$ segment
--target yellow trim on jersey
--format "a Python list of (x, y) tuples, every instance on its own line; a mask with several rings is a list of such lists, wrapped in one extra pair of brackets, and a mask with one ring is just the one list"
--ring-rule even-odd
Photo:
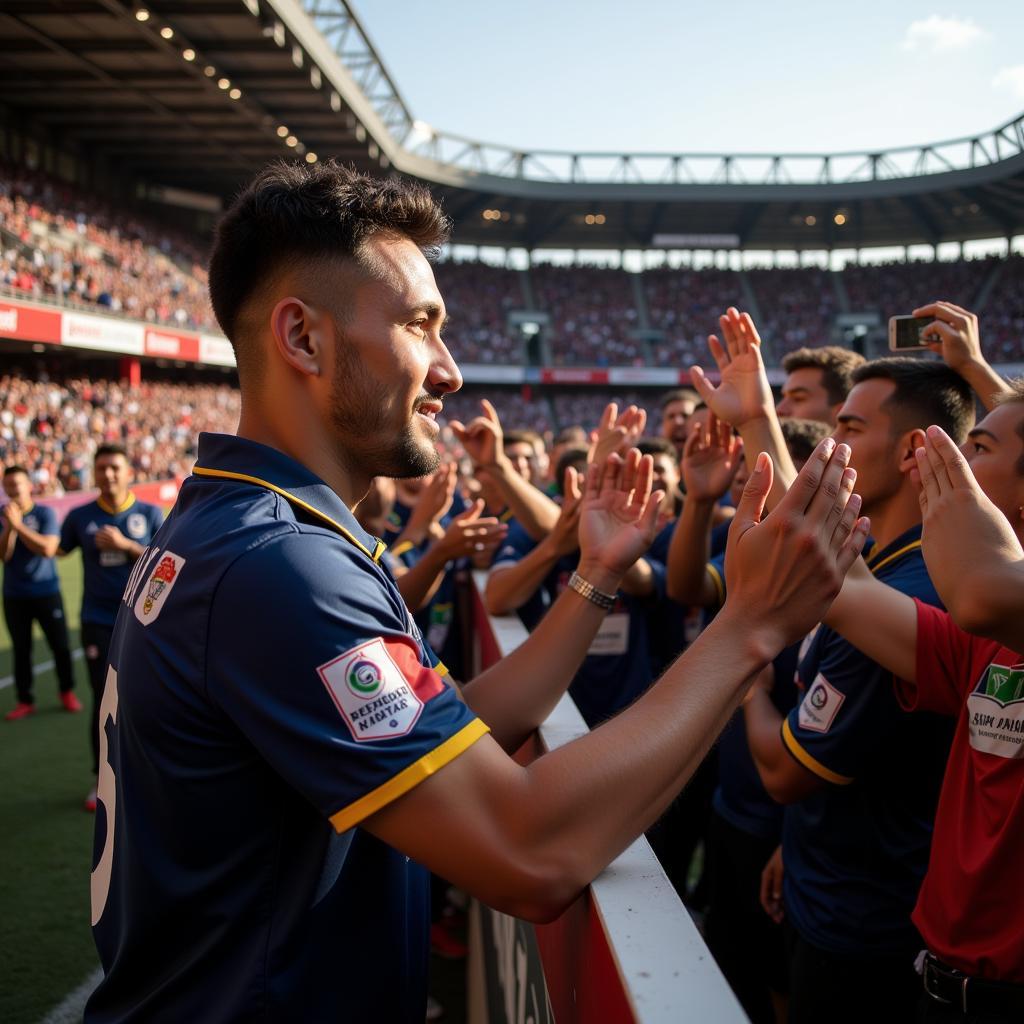
[(98, 505), (103, 511), (109, 515), (116, 515), (122, 513), (135, 504), (136, 500), (135, 495), (129, 492), (128, 496), (122, 504), (118, 507), (112, 507), (105, 502), (102, 497), (97, 497), (96, 501)]
[(442, 662), (438, 661), (438, 663), (434, 667), (434, 671), (442, 678), (449, 675), (449, 669)]
[(409, 540), (405, 540), (391, 549), (391, 554), (396, 557), (400, 557), (401, 555), (415, 547), (414, 543)]
[(873, 553), (869, 557), (869, 569), (874, 574), (898, 558), (911, 551), (922, 547), (922, 540), (917, 540), (908, 544), (887, 556), (880, 562), (874, 565), (870, 565), (870, 558), (875, 557)]
[(706, 571), (711, 578), (717, 593), (719, 608), (725, 603), (725, 586), (721, 575), (717, 568), (712, 563), (708, 562), (705, 567)]
[(855, 779), (835, 773), (822, 764), (802, 747), (795, 738), (790, 727), (788, 718), (783, 720), (782, 731), (783, 742), (790, 753), (807, 769), (824, 780), (837, 785), (850, 785)]
[(293, 504), (301, 508), (327, 523), (377, 563), (386, 546), (382, 541), (377, 540), (375, 551), (371, 553), (351, 532), (331, 517), (286, 490), (258, 477), (224, 470), (217, 470), (194, 466), (193, 474), (209, 477), (229, 479), (250, 483), (266, 488), (280, 495)]
[(490, 730), (481, 720), (475, 719), (438, 746), (374, 790), (329, 817), (338, 834), (347, 831), (409, 791), (463, 753)]
[(506, 509), (498, 518), (501, 523), (508, 523), (513, 517), (513, 511), (510, 509)]

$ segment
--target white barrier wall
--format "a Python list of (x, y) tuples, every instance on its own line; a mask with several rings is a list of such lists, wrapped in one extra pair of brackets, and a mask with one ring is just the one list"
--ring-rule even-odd
[[(633, 1024), (744, 1024), (746, 1017), (645, 838), (641, 837), (607, 868), (561, 918), (549, 925), (534, 926), (476, 907), (471, 930), (470, 1024), (521, 1024), (554, 1021), (558, 1024)], [(475, 573), (474, 618), (477, 669), (486, 667), (522, 643), (528, 634), (516, 617), (489, 617), (480, 598), (487, 575)], [(588, 730), (570, 697), (566, 695), (521, 755), (528, 760), (568, 743)]]

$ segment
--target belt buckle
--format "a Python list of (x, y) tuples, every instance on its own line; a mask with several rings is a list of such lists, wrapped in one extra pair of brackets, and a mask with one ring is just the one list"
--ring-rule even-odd
[[(925, 991), (932, 999), (941, 1003), (951, 1005), (953, 1001), (946, 998), (935, 991), (933, 991), (929, 984), (929, 980), (932, 972), (936, 971), (935, 965), (930, 958), (926, 958), (922, 977)], [(966, 979), (965, 977), (962, 992), (962, 1000), (966, 1003)]]

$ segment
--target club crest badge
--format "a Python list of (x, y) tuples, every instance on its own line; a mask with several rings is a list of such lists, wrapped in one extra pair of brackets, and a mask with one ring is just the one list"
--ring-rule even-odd
[(1005, 666), (991, 663), (982, 675), (968, 699), (967, 706), (970, 745), (977, 751), (1008, 759), (1024, 759), (1024, 665)]
[(135, 602), (134, 611), (136, 619), (147, 626), (157, 619), (163, 606), (185, 563), (185, 559), (167, 550), (157, 561), (154, 568), (150, 571), (145, 583)]
[(422, 713), (424, 703), (416, 689), (416, 681), (408, 679), (382, 639), (378, 638), (362, 644), (316, 668), (355, 742), (380, 741), (407, 735), (412, 729)]
[(805, 695), (800, 705), (798, 719), (801, 728), (820, 733), (828, 733), (845, 699), (845, 695), (831, 684), (819, 673)]

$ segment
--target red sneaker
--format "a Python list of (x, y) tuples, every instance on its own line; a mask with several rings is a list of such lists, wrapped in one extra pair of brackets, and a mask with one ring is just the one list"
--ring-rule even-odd
[(60, 694), (60, 700), (65, 711), (77, 713), (83, 711), (83, 706), (72, 690)]
[(35, 708), (34, 704), (23, 703), (19, 702), (12, 710), (5, 715), (6, 721), (16, 721), (22, 719), (31, 715), (35, 712)]
[(97, 792), (94, 788), (86, 797), (83, 805), (85, 810), (91, 813), (95, 813), (97, 808)]

